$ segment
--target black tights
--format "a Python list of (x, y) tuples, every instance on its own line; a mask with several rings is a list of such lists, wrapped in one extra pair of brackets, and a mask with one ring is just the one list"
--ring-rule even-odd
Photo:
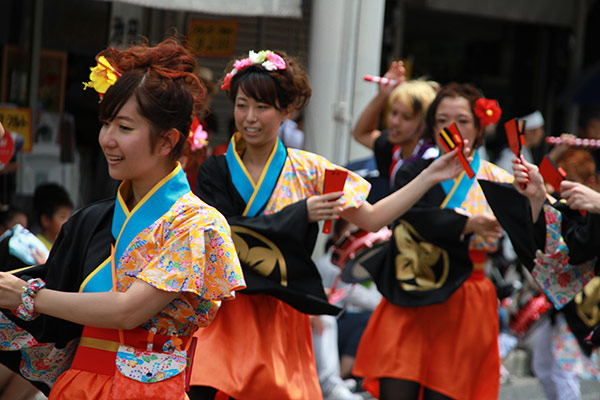
[[(416, 382), (391, 378), (380, 378), (380, 400), (418, 400), (421, 389), (422, 388), (420, 384)], [(427, 388), (424, 388), (423, 393), (423, 400), (452, 400), (451, 398)]]
[[(190, 400), (214, 400), (215, 397), (218, 391), (218, 389), (206, 386), (190, 386), (190, 390), (187, 392)], [(229, 400), (235, 400), (230, 397)]]

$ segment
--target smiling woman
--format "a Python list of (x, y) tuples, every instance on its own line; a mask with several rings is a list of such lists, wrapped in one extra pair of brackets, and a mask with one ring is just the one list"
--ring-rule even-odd
[(155, 47), (139, 46), (124, 50), (108, 49), (99, 54), (97, 67), (92, 68), (90, 87), (98, 90), (102, 97), (99, 116), (102, 123), (99, 141), (108, 163), (111, 177), (122, 181), (115, 199), (96, 203), (81, 210), (64, 224), (47, 263), (12, 274), (0, 273), (0, 306), (16, 312), (5, 310), (0, 319), (1, 334), (6, 340), (0, 360), (19, 371), (48, 394), (50, 399), (185, 399), (184, 372), (192, 334), (198, 327), (210, 325), (222, 301), (234, 298), (234, 291), (245, 287), (229, 226), (221, 214), (192, 194), (181, 165), (177, 162), (189, 133), (192, 117), (202, 111), (204, 89), (195, 74), (195, 59), (176, 40), (166, 40)]
[[(369, 183), (348, 170), (343, 192), (324, 193), (325, 171), (340, 168), (317, 154), (285, 147), (277, 135), (279, 126), (293, 111), (302, 109), (310, 99), (311, 89), (305, 69), (297, 60), (283, 53), (266, 50), (258, 52), (251, 51), (248, 57), (231, 61), (222, 87), (234, 103), (234, 116), (237, 129), (224, 156), (209, 157), (199, 169), (195, 190), (199, 197), (222, 212), (232, 226), (234, 240), (249, 288), (234, 301), (224, 305), (212, 325), (197, 332), (198, 350), (192, 374), (191, 400), (210, 399), (224, 395), (236, 398), (317, 399), (322, 397), (314, 361), (310, 325), (308, 314), (336, 314), (340, 310), (329, 304), (311, 256), (318, 230), (317, 221), (345, 218), (364, 229), (378, 230), (398, 217), (433, 184), (455, 176), (461, 170), (454, 152), (435, 161), (430, 168), (403, 189), (373, 205), (365, 201), (369, 191)], [(234, 328), (241, 323), (244, 329)], [(202, 361), (211, 358), (210, 364)]]
[[(384, 298), (373, 313), (359, 345), (353, 374), (364, 378), (363, 387), (380, 400), (397, 399), (399, 393), (407, 400), (476, 399), (497, 399), (500, 382), (500, 360), (497, 343), (499, 327), (495, 288), (483, 271), (487, 254), (497, 250), (501, 229), (483, 194), (479, 181), (512, 182), (512, 176), (500, 168), (479, 158), (476, 148), (481, 144), (485, 125), (499, 121), (500, 109), (494, 100), (484, 99), (479, 91), (470, 84), (451, 83), (441, 88), (429, 107), (426, 116), (425, 137), (437, 138), (441, 129), (455, 122), (464, 139), (474, 144), (471, 166), (476, 175), (470, 178), (463, 172), (458, 178), (445, 181), (432, 187), (394, 227), (392, 244), (393, 248), (386, 261), (369, 270), (376, 273), (374, 280)], [(436, 163), (429, 160), (417, 160), (403, 166), (396, 175), (396, 187), (403, 191), (427, 167)]]
[[(354, 139), (367, 148), (373, 150), (378, 169), (381, 177), (388, 177), (390, 182), (389, 189), (393, 188), (395, 176), (402, 165), (422, 158), (427, 159), (437, 157), (439, 153), (431, 138), (424, 138), (423, 133), (425, 126), (425, 115), (439, 88), (437, 82), (420, 79), (405, 81), (403, 62), (393, 62), (386, 74), (385, 78), (392, 80), (394, 84), (381, 84), (379, 92), (369, 103), (361, 113), (352, 132)], [(387, 107), (386, 119), (384, 125), (386, 129), (378, 130), (379, 114)]]

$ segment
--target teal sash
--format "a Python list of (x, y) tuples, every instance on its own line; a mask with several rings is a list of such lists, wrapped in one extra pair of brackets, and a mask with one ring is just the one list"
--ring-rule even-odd
[(287, 157), (287, 150), (279, 138), (276, 143), (263, 170), (260, 179), (256, 185), (245, 167), (240, 157), (236, 147), (236, 142), (242, 136), (237, 132), (232, 138), (225, 156), (229, 169), (233, 183), (242, 198), (246, 203), (246, 208), (243, 213), (244, 216), (254, 217), (261, 214), (272, 195)]
[[(126, 203), (122, 196), (122, 191), (130, 182), (122, 182), (119, 188), (114, 211), (112, 225), (112, 235), (116, 239), (115, 250), (115, 259), (117, 263), (117, 270), (120, 258), (137, 235), (162, 217), (174, 204), (180, 198), (191, 191), (185, 174), (179, 163), (174, 170), (153, 187), (135, 207), (132, 211), (128, 210)], [(82, 283), (80, 291), (87, 292), (104, 292), (112, 290), (112, 266), (108, 258)]]
[(451, 209), (460, 207), (467, 195), (473, 183), (475, 182), (480, 165), (480, 160), (479, 151), (474, 152), (473, 160), (470, 165), (474, 172), (475, 173), (473, 178), (469, 179), (463, 170), (457, 178), (441, 182), (442, 187), (447, 196), (440, 207), (441, 208), (451, 208)]

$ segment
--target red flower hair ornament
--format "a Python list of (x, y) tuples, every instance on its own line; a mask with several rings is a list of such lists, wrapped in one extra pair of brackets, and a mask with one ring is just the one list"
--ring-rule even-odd
[(499, 106), (497, 101), (493, 99), (479, 98), (475, 103), (474, 111), (475, 115), (479, 118), (481, 127), (485, 127), (491, 124), (494, 124), (498, 122), (501, 116), (502, 112), (501, 108)]

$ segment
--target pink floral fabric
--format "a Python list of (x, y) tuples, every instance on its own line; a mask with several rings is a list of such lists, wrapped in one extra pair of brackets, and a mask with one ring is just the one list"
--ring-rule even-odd
[(532, 271), (532, 275), (558, 310), (569, 302), (594, 276), (595, 259), (578, 265), (569, 265), (569, 250), (561, 234), (561, 226), (562, 216), (559, 211), (549, 205), (545, 204), (543, 209), (546, 225), (546, 242), (544, 251), (538, 250), (534, 261), (535, 265)]
[[(326, 169), (343, 169), (321, 156), (302, 150), (288, 148), (288, 156), (272, 195), (265, 209), (264, 213), (268, 215), (276, 212), (296, 202), (307, 198), (311, 196), (323, 194), (324, 177)], [(348, 171), (342, 199), (344, 203), (344, 209), (360, 207), (365, 200), (370, 190), (370, 184), (352, 171)]]
[(552, 344), (552, 349), (554, 357), (557, 362), (562, 368), (575, 374), (581, 378), (587, 380), (600, 380), (600, 359), (598, 353), (600, 349), (596, 348), (588, 358), (582, 351), (575, 336), (569, 328), (563, 315), (558, 313), (553, 329)]
[(4, 314), (0, 313), (0, 350), (5, 351), (9, 351), (20, 350), (22, 358), (19, 368), (21, 373), (26, 379), (45, 383), (51, 387), (58, 377), (69, 368), (79, 341), (79, 339), (75, 339), (70, 342), (63, 348), (57, 348), (51, 343), (40, 343), (31, 335), (8, 319)]
[(136, 236), (121, 257), (117, 271), (118, 291), (126, 291), (137, 278), (161, 290), (171, 292), (180, 292), (179, 296), (143, 326), (146, 330), (156, 326), (158, 334), (185, 336), (189, 336), (200, 326), (206, 326), (212, 321), (222, 301), (233, 298), (235, 290), (245, 287), (242, 271), (232, 239), (229, 226), (225, 219), (217, 210), (203, 202), (190, 192), (178, 200), (164, 216)]

